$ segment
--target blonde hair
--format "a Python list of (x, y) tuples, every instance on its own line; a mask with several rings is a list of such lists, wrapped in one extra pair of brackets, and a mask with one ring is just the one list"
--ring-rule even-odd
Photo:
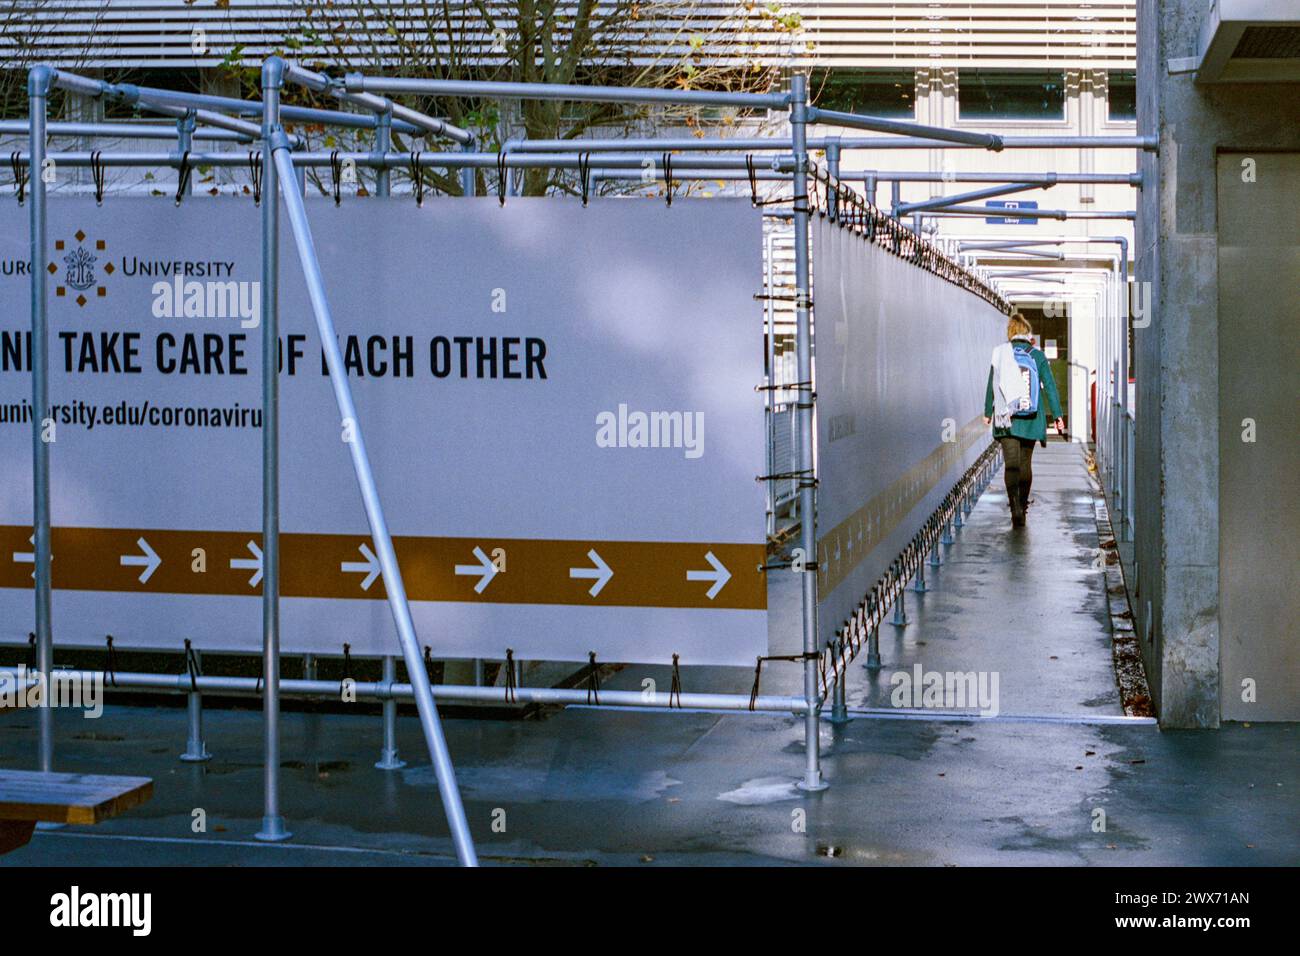
[(1020, 312), (1014, 312), (1009, 318), (1007, 326), (1007, 339), (1011, 340), (1017, 337), (1032, 337), (1032, 328), (1028, 320)]

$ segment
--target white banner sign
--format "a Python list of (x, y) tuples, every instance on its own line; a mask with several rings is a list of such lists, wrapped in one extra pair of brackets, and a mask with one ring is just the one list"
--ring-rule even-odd
[[(753, 300), (761, 262), (759, 216), (743, 201), (579, 203), (528, 199), (413, 202), (370, 200), (309, 202), (311, 224), (361, 420), (340, 423), (288, 225), (281, 241), (280, 338), (283, 646), (287, 652), (396, 653), (397, 643), (345, 442), (354, 427), (363, 429), (419, 631), (435, 657), (549, 659), (666, 662), (677, 652), (685, 664), (749, 664), (767, 648), (762, 474), (764, 453), (760, 319)], [(49, 205), (50, 423), (56, 644), (180, 647), (256, 651), (261, 645), (261, 439), (260, 218), (251, 200), (193, 198), (180, 206), (151, 199), (52, 200)], [(0, 216), (0, 642), (23, 642), (32, 627), (30, 341), (27, 210), (9, 203)]]
[(819, 628), (824, 640), (831, 638), (963, 472), (992, 439), (981, 418), (992, 347), (1005, 336), (1005, 316), (985, 300), (821, 218), (813, 227), (817, 340), (817, 392)]

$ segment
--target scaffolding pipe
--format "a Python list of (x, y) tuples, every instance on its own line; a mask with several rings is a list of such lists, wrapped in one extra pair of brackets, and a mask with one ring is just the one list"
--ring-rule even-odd
[(309, 70), (293, 62), (285, 62), (285, 79), (318, 92), (325, 92), (340, 100), (370, 110), (377, 116), (387, 115), (406, 122), (426, 132), (443, 136), (463, 145), (473, 144), (474, 138), (471, 133), (444, 121), (427, 115), (372, 93), (349, 93), (342, 88), (341, 84), (324, 74)]
[(1062, 244), (1059, 240), (997, 240), (992, 241), (972, 240), (967, 241), (959, 237), (948, 236), (949, 240), (956, 239), (960, 250), (1008, 250), (1015, 251), (1037, 246), (1058, 246)]
[[(47, 205), (45, 173), (45, 153), (48, 95), (55, 71), (44, 65), (36, 65), (28, 73), (30, 157), (29, 166), (31, 192), (29, 204), (31, 283), (31, 359), (33, 478), (33, 544), (36, 651), (37, 672), (47, 681), (52, 668), (51, 539), (49, 437), (46, 433), (49, 404), (48, 385), (49, 362), (46, 284), (47, 274)], [(42, 694), (39, 712), (38, 768), (45, 773), (53, 771), (53, 713), (47, 691)]]
[[(213, 99), (199, 94), (181, 94), (149, 88), (142, 88), (132, 84), (114, 84), (81, 76), (61, 70), (51, 70), (51, 81), (54, 86), (77, 94), (99, 99), (108, 98), (164, 115), (182, 118), (192, 113), (198, 121), (207, 125), (237, 133), (251, 140), (259, 138), (262, 132), (257, 124), (249, 123), (205, 109), (203, 101)], [(295, 148), (302, 145), (301, 137), (294, 137)]]
[(808, 122), (826, 124), (871, 131), (902, 134), (984, 148), (998, 152), (1004, 147), (1002, 138), (994, 134), (949, 129), (856, 114), (808, 107)]
[(994, 248), (988, 249), (977, 246), (967, 247), (963, 246), (960, 250), (960, 254), (970, 256), (975, 259), (1011, 259), (1023, 257), (1063, 261), (1066, 257), (1065, 253), (1058, 251), (1043, 251), (1031, 249), (1013, 248)]
[(261, 319), (262, 347), (262, 582), (264, 755), (264, 810), (262, 826), (255, 837), (274, 843), (290, 838), (279, 805), (280, 744), (279, 721), (280, 664), (279, 569), (279, 412), (278, 327), (279, 223), (277, 201), (278, 177), (270, 146), (272, 134), (279, 128), (279, 103), (282, 81), (279, 58), (265, 60), (260, 78), (264, 103), (262, 167), (264, 197), (261, 207), (262, 272)]
[[(261, 131), (259, 124), (207, 110), (174, 106), (167, 104), (142, 103), (137, 104), (142, 108), (161, 115), (170, 116), (183, 120), (189, 118), (194, 122), (237, 134), (242, 141), (249, 142), (260, 139)], [(301, 137), (294, 137), (294, 146), (298, 149), (303, 143)]]
[(995, 186), (949, 196), (941, 196), (913, 203), (905, 203), (899, 206), (898, 215), (902, 216), (921, 211), (939, 209), (956, 205), (970, 200), (981, 199), (1031, 190), (1048, 188), (1055, 183), (1022, 182), (1024, 183), (1013, 183), (1003, 186)]
[[(261, 116), (264, 110), (263, 102), (206, 94), (194, 94), (124, 83), (114, 85), (126, 96), (133, 92), (139, 98), (152, 103), (165, 103), (213, 110), (241, 115)], [(371, 114), (353, 113), (306, 107), (282, 105), (279, 109), (282, 120), (326, 125), (330, 126), (374, 129), (377, 119)], [(424, 131), (407, 122), (400, 122), (396, 125), (400, 132), (420, 135)]]
[[(386, 155), (390, 151), (392, 143), (392, 113), (379, 114), (380, 122), (376, 129), (375, 153), (380, 156)], [(391, 196), (391, 170), (387, 165), (381, 165), (376, 170), (376, 196), (387, 197)]]
[[(674, 180), (713, 180), (723, 182), (748, 182), (752, 176), (747, 172), (723, 169), (704, 169), (691, 166), (680, 168), (674, 165), (672, 175)], [(639, 169), (630, 168), (601, 168), (597, 165), (601, 160), (593, 158), (590, 171), (593, 180), (640, 180), (642, 175)], [(791, 172), (756, 169), (752, 178), (764, 182), (770, 181), (793, 182)]]
[(873, 176), (879, 181), (902, 182), (986, 182), (995, 183), (1096, 184), (1127, 185), (1141, 188), (1143, 180), (1141, 173), (1036, 173), (1030, 172), (944, 171), (938, 172), (916, 171), (846, 170), (841, 173), (844, 179), (860, 179), (868, 175)]
[[(341, 419), (352, 428), (348, 444), (387, 595), (431, 758), (458, 858), (463, 866), (477, 866), (477, 858), (465, 815), (452, 764), (423, 661), (402, 578), (359, 423), (301, 194), (296, 189), (281, 189), (290, 220)], [(281, 179), (292, 181), (293, 172), (288, 143), (282, 129), (273, 131), (270, 146)]]
[[(506, 154), (503, 159), (497, 152), (420, 152), (417, 165), (424, 167), (455, 169), (497, 169), (499, 164), (511, 168), (547, 168), (578, 169), (586, 164), (581, 154)], [(334, 159), (342, 161), (351, 160), (359, 167), (404, 169), (417, 159), (417, 154), (408, 152), (346, 151), (300, 151), (292, 153), (290, 160), (294, 167), (328, 167)], [(99, 159), (107, 166), (142, 167), (175, 165), (180, 159), (172, 152), (122, 152), (102, 155)], [(648, 162), (658, 167), (662, 162), (662, 154), (603, 157), (588, 164), (592, 169), (631, 170), (639, 177)], [(696, 157), (688, 164), (693, 171), (735, 172), (734, 179), (748, 179), (745, 157)], [(247, 157), (233, 152), (190, 153), (190, 165), (221, 166), (246, 166)], [(69, 151), (49, 154), (59, 165), (86, 167), (91, 165), (93, 151)], [(765, 159), (765, 169), (756, 170), (760, 178), (771, 172), (789, 172), (793, 159), (787, 155)], [(20, 159), (25, 159), (29, 154), (20, 152)]]
[[(802, 631), (804, 654), (804, 695), (808, 705), (805, 715), (806, 774), (798, 786), (807, 791), (819, 791), (827, 787), (820, 770), (820, 752), (817, 619), (816, 522), (814, 440), (814, 395), (812, 384), (811, 272), (809, 258), (809, 205), (806, 199), (794, 205), (796, 344), (798, 374), (796, 406), (799, 439), (797, 471), (803, 478), (799, 483), (800, 545), (812, 568), (802, 572)], [(795, 196), (808, 196), (808, 160), (805, 137), (808, 118), (806, 76), (796, 73), (791, 78), (790, 121), (795, 166), (793, 184)]]
[[(175, 137), (175, 128), (152, 124), (132, 123), (47, 122), (47, 136), (76, 138), (97, 137), (128, 139), (158, 139), (169, 140)], [(248, 142), (249, 136), (243, 133), (235, 133), (226, 129), (197, 128), (193, 135), (196, 140)], [(27, 137), (30, 131), (28, 122), (20, 120), (0, 120), (0, 135), (11, 135)]]
[(596, 87), (570, 84), (378, 77), (349, 72), (344, 81), (344, 88), (350, 93), (412, 94), (476, 98), (509, 98), (593, 102), (710, 106), (728, 106), (759, 109), (785, 109), (792, 98), (783, 92), (769, 94), (626, 87)]
[[(686, 138), (593, 138), (526, 139), (518, 145), (519, 150), (531, 152), (565, 152), (575, 149), (594, 152), (615, 151), (639, 151), (660, 149), (674, 151), (746, 151), (783, 150), (788, 147), (788, 140), (776, 137)], [(1003, 149), (1085, 148), (1090, 149), (1118, 148), (1157, 151), (1158, 137), (1038, 136), (1002, 136)], [(845, 136), (841, 137), (808, 137), (809, 150), (823, 150), (832, 139), (838, 140), (841, 149), (987, 149), (986, 145), (908, 136), (866, 138)]]
[[(752, 702), (748, 694), (692, 693), (671, 694), (603, 689), (595, 694), (589, 690), (519, 686), (513, 689), (440, 684), (431, 686), (431, 693), (439, 702), (472, 703), (598, 706), (603, 709), (640, 708), (782, 713), (803, 716), (807, 711), (808, 701), (798, 696), (759, 695)], [(187, 693), (192, 689), (189, 673), (173, 674), (79, 670), (60, 670), (60, 675), (68, 681), (101, 681), (117, 690), (154, 690)], [(200, 694), (231, 694), (257, 696), (261, 690), (259, 678), (201, 675), (193, 679)], [(352, 683), (348, 688), (359, 699), (414, 701), (415, 693), (412, 684), (382, 681)], [(284, 679), (280, 682), (283, 696), (297, 698), (342, 698), (339, 681)], [(0, 667), (0, 677), (17, 682), (25, 679), (30, 686), (38, 679), (18, 667)]]
[[(375, 767), (382, 770), (397, 770), (406, 766), (406, 762), (400, 759), (397, 741), (397, 701), (391, 694), (382, 702), (383, 742), (380, 758)], [(385, 655), (382, 659), (382, 680), (391, 687), (396, 681), (396, 661), (391, 655)]]
[(1015, 218), (1033, 218), (1063, 220), (1074, 219), (1135, 219), (1135, 212), (1131, 210), (1075, 210), (1053, 209), (1020, 209), (997, 207), (959, 206), (949, 206), (936, 211), (930, 215), (949, 217), (975, 216), (980, 217)]

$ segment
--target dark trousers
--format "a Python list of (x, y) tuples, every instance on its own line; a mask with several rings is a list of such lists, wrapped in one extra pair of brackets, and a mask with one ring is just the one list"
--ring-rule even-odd
[(1032, 459), (1036, 442), (1012, 436), (1005, 436), (999, 439), (1003, 453), (1006, 489), (1013, 513), (1022, 513), (1028, 501), (1032, 478)]

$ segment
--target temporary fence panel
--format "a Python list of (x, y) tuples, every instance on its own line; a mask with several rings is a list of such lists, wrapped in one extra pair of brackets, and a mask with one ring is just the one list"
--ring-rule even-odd
[(991, 431), (981, 420), (992, 347), (1004, 339), (1006, 316), (984, 298), (916, 265), (827, 218), (815, 217), (812, 228), (817, 342), (817, 404), (819, 637), (830, 640), (954, 483), (988, 445)]
[[(761, 219), (746, 201), (608, 202), (515, 199), (417, 205), (407, 200), (308, 204), (359, 412), (421, 637), (435, 657), (503, 657), (508, 645), (519, 659), (626, 661), (748, 665), (767, 649), (763, 472), (765, 449), (759, 309)], [(65, 199), (49, 206), (54, 630), (56, 644), (176, 648), (185, 637), (207, 650), (260, 651), (261, 351), (257, 325), (261, 253), (258, 211), (249, 200)], [(353, 423), (338, 421), (301, 274), (281, 252), (282, 646), (288, 652), (394, 653), (396, 638), (345, 444)], [(6, 245), (0, 270), (0, 641), (23, 641), (31, 627), (31, 430), (26, 209), (10, 203), (0, 211)]]

